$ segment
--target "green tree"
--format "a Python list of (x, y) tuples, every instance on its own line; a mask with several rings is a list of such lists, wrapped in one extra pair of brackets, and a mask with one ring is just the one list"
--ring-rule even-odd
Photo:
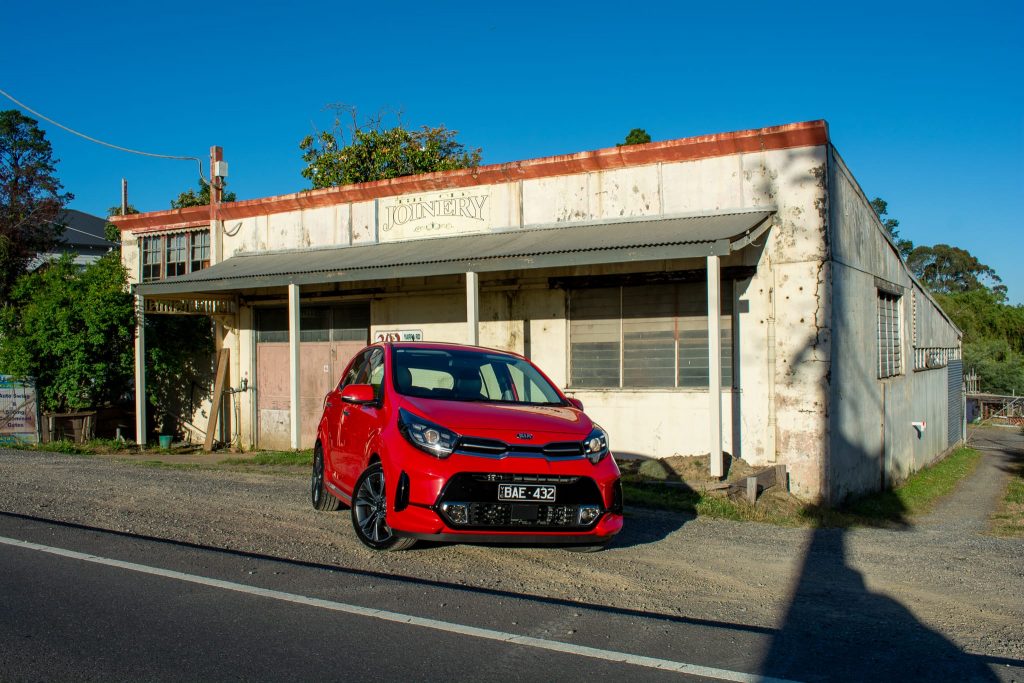
[(55, 245), (63, 231), (59, 221), (64, 207), (74, 196), (62, 191), (63, 187), (56, 175), (57, 160), (52, 157), (52, 148), (43, 131), (38, 128), (38, 122), (14, 110), (0, 111), (0, 302), (5, 300), (18, 277), (26, 271), (27, 264), (37, 253), (46, 251)]
[[(208, 206), (211, 201), (211, 196), (210, 185), (201, 177), (198, 181), (198, 191), (191, 189), (185, 191), (179, 194), (177, 198), (171, 201), (171, 209), (177, 209), (198, 206)], [(234, 202), (237, 198), (235, 193), (226, 190), (227, 181), (223, 181), (225, 187), (222, 197), (222, 202)]]
[(913, 242), (909, 240), (900, 239), (900, 234), (898, 229), (899, 223), (897, 219), (888, 217), (887, 201), (877, 197), (870, 202), (870, 203), (877, 216), (897, 247), (904, 260), (908, 260), (907, 259), (914, 248)]
[[(306, 136), (299, 145), (306, 166), (301, 173), (316, 189), (442, 171), (474, 167), (480, 163), (481, 149), (468, 149), (456, 139), (457, 131), (448, 129), (443, 125), (413, 129), (404, 128), (400, 120), (393, 127), (385, 127), (379, 118), (360, 126), (357, 122), (354, 109), (347, 108), (352, 114), (352, 122), (346, 131), (336, 116), (333, 130)], [(346, 110), (343, 106), (334, 106), (335, 110)]]
[[(120, 231), (116, 225), (108, 222), (105, 226), (104, 231), (104, 235), (105, 239), (116, 244), (120, 244), (121, 240), (121, 236)], [(107, 216), (122, 215), (122, 207), (119, 205), (107, 209)], [(127, 203), (125, 215), (137, 214), (140, 213), (133, 205)]]
[(9, 305), (0, 310), (0, 372), (22, 377), (29, 376), (37, 378), (41, 405), (46, 410), (60, 412), (116, 403), (131, 390), (133, 374), (133, 331), (135, 316), (132, 299), (127, 290), (127, 275), (117, 252), (111, 252), (83, 269), (75, 264), (73, 255), (65, 255), (38, 271), (21, 276), (11, 289)]
[(911, 270), (932, 292), (943, 293), (964, 292), (984, 288), (990, 289), (1000, 302), (1005, 300), (1006, 288), (999, 277), (992, 268), (982, 263), (967, 250), (944, 244), (939, 244), (932, 246), (919, 246), (914, 248), (906, 259)]
[(651, 142), (651, 136), (647, 133), (645, 129), (639, 128), (633, 128), (627, 135), (623, 143), (617, 143), (617, 147), (639, 144), (643, 144)]

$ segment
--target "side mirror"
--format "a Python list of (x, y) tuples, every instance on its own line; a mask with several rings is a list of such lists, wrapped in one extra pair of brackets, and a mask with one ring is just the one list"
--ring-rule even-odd
[(359, 405), (370, 404), (376, 401), (373, 387), (368, 384), (352, 384), (347, 386), (343, 389), (341, 397), (344, 402)]
[(568, 397), (568, 401), (576, 408), (582, 411), (584, 410), (584, 406), (582, 401), (576, 398)]

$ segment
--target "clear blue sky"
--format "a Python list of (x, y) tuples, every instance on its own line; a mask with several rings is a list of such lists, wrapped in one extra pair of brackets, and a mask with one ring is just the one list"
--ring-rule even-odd
[[(1024, 232), (1021, 215), (1024, 194), (1024, 2), (702, 3), (556, 3), (267, 3), (106, 3), (6, 3), (0, 54), (0, 87), (49, 117), (98, 138), (135, 149), (206, 158), (210, 145), (222, 145), (230, 165), (229, 185), (242, 200), (306, 189), (297, 142), (305, 135), (332, 122), (325, 105), (341, 101), (369, 114), (383, 108), (402, 111), (407, 124), (446, 124), (492, 163), (610, 147), (634, 127), (644, 127), (657, 140), (825, 118), (835, 144), (869, 197), (884, 197), (904, 236), (924, 245), (945, 242), (966, 248), (1002, 275), (1014, 303), (1024, 303)], [(130, 201), (142, 210), (166, 209), (176, 193), (196, 184), (195, 164), (141, 158), (96, 146), (44, 123), (66, 188), (76, 195), (71, 207), (99, 215), (119, 202), (120, 177), (129, 179)]]

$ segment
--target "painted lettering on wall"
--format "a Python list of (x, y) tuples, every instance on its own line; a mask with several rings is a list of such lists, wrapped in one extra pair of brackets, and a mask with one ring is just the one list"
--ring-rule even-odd
[(374, 343), (383, 342), (418, 341), (422, 341), (423, 337), (421, 330), (380, 330), (374, 334)]
[(491, 225), (489, 190), (473, 189), (441, 192), (381, 199), (378, 203), (378, 239), (383, 242), (486, 231)]

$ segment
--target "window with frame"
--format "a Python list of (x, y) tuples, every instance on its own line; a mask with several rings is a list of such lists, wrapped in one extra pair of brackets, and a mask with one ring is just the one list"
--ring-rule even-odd
[(141, 279), (145, 282), (197, 272), (208, 267), (210, 263), (210, 230), (195, 230), (171, 234), (147, 236), (141, 239)]
[(171, 277), (186, 274), (187, 270), (187, 248), (188, 236), (185, 234), (168, 235), (165, 239), (165, 247), (166, 277)]
[(141, 239), (142, 261), (142, 271), (141, 276), (143, 281), (149, 281), (162, 279), (162, 256), (163, 242), (162, 237), (156, 236), (152, 237), (145, 237)]
[[(333, 305), (301, 305), (300, 310), (300, 342), (331, 342), (354, 341), (367, 343), (369, 338), (370, 314), (369, 301), (340, 303)], [(258, 343), (287, 343), (289, 339), (288, 310), (284, 306), (283, 307), (257, 308), (256, 313), (256, 337)]]
[[(570, 292), (570, 387), (575, 388), (705, 388), (709, 385), (707, 290), (705, 282), (694, 282), (575, 290)], [(734, 337), (733, 332), (733, 281), (722, 282), (720, 318), (722, 386), (733, 386)]]
[(900, 304), (901, 296), (887, 291), (877, 290), (877, 329), (878, 351), (878, 378), (882, 379), (902, 374), (902, 354)]

